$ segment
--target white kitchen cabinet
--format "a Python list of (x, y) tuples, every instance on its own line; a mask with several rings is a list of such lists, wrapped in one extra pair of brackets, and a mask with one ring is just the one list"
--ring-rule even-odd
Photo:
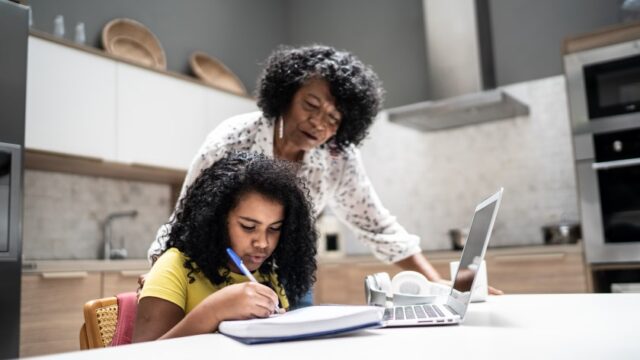
[(187, 169), (193, 157), (206, 136), (205, 118), (206, 120), (206, 87), (138, 67), (123, 63), (117, 63), (117, 159), (122, 162), (152, 165), (178, 169)]
[(116, 61), (67, 46), (30, 36), (29, 43), (25, 144), (27, 148), (112, 160), (116, 157)]
[(26, 148), (119, 162), (186, 170), (208, 133), (226, 118), (258, 109), (253, 99), (232, 94), (192, 81), (181, 75), (147, 69), (124, 62), (95, 50), (71, 44), (41, 35), (29, 37), (29, 51), (26, 126)]
[(208, 88), (206, 96), (206, 120), (205, 125), (207, 134), (227, 118), (240, 114), (256, 111), (258, 110), (255, 100), (230, 94), (223, 91)]

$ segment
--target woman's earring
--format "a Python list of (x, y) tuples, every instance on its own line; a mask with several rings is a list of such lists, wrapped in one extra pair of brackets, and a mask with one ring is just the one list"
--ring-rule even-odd
[(279, 139), (281, 139), (283, 138), (284, 126), (284, 121), (282, 116), (280, 117), (279, 126)]

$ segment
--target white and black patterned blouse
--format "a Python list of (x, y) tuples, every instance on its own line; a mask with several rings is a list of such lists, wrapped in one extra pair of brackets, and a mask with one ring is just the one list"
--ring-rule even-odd
[[(325, 206), (329, 205), (338, 218), (345, 222), (361, 241), (366, 244), (377, 258), (388, 263), (396, 262), (421, 251), (418, 237), (407, 232), (382, 204), (364, 170), (358, 149), (351, 145), (336, 156), (331, 154), (328, 149), (315, 148), (305, 153), (298, 174), (306, 183), (309, 189), (315, 216), (319, 215)], [(200, 172), (222, 158), (230, 151), (254, 151), (273, 157), (273, 121), (262, 116), (259, 111), (228, 118), (209, 134), (191, 164), (183, 185), (180, 197), (184, 196), (185, 190), (193, 182)], [(168, 229), (166, 225), (159, 229), (156, 239), (149, 248), (149, 257), (165, 246), (163, 236)]]

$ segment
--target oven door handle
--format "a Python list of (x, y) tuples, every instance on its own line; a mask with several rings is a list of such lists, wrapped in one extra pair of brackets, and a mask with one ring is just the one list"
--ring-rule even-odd
[(594, 170), (605, 170), (626, 167), (631, 166), (640, 165), (640, 158), (632, 158), (634, 159), (629, 159), (612, 161), (596, 163), (591, 164)]

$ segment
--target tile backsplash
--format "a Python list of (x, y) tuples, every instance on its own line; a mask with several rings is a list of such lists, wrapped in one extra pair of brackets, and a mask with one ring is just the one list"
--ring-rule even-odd
[[(578, 220), (577, 194), (574, 171), (574, 164), (564, 78), (558, 76), (549, 78), (507, 86), (502, 89), (529, 106), (530, 115), (452, 129), (424, 133), (388, 122), (383, 111), (362, 148), (363, 162), (381, 200), (407, 230), (420, 236), (422, 249), (451, 249), (448, 229), (470, 226), (473, 210), (479, 201), (502, 186), (506, 189), (496, 222), (490, 246), (523, 245), (543, 244), (541, 226), (548, 223)], [(369, 253), (366, 248), (354, 240), (352, 235), (347, 232), (347, 254)]]
[(138, 215), (134, 218), (125, 218), (117, 219), (112, 222), (113, 247), (119, 248), (124, 246), (128, 252), (128, 258), (145, 258), (147, 249), (154, 238), (158, 227), (167, 221), (171, 209), (169, 185), (134, 181), (130, 181), (43, 171), (25, 170), (24, 180), (23, 254), (25, 259), (89, 259), (96, 258), (101, 254), (102, 244), (102, 224), (110, 213), (118, 211), (138, 210)]

